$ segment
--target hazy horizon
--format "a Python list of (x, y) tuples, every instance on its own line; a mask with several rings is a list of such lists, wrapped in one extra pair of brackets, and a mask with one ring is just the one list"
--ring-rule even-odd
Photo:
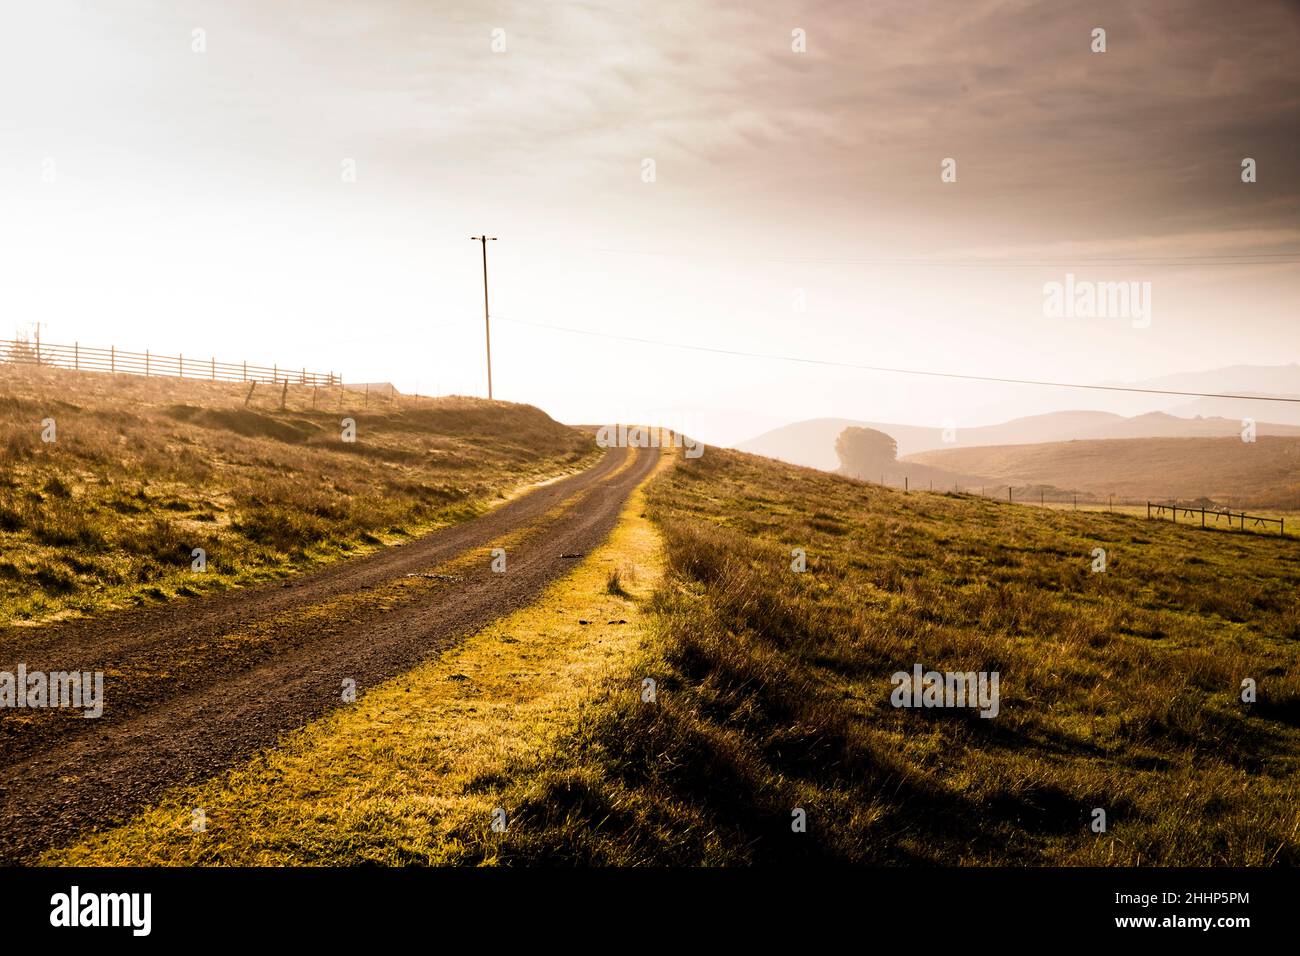
[[(1049, 3), (880, 3), (865, 11), (829, 1), (778, 14), (717, 4), (312, 3), (121, 2), (111, 13), (90, 3), (61, 0), (9, 12), (0, 43), (5, 128), (0, 137), (2, 338), (42, 321), (46, 339), (301, 365), (426, 393), (484, 394), (481, 263), (472, 235), (489, 233), (496, 397), (531, 403), (568, 422), (656, 417), (725, 444), (807, 417), (973, 425), (1062, 409), (1149, 410), (1153, 398), (916, 378), (666, 347), (583, 332), (864, 365), (1087, 383), (1133, 381), (1241, 364), (1282, 366), (1298, 353), (1294, 305), (1300, 298), (1300, 207), (1294, 139), (1300, 112), (1300, 4), (1100, 3), (1074, 11)], [(1046, 318), (1044, 283), (1151, 283), (1148, 317)], [(941, 182), (941, 161), (956, 159), (956, 182)], [(1257, 182), (1241, 182), (1245, 157), (1257, 162)], [(1106, 53), (1091, 52), (1096, 27), (1106, 29)]]

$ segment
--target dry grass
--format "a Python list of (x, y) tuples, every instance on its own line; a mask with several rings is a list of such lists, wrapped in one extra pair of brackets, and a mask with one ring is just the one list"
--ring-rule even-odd
[[(897, 492), (716, 449), (657, 478), (645, 501), (666, 545), (667, 573), (656, 585), (654, 537), (634, 500), (614, 541), (538, 604), (475, 637), (461, 650), (378, 689), (248, 767), (171, 799), (134, 823), (49, 858), (49, 862), (656, 864), (1295, 865), (1300, 860), (1300, 554), (1293, 541), (1212, 534), (1120, 515), (1052, 511), (950, 495)], [(999, 672), (1000, 716), (986, 721), (969, 710), (906, 710), (890, 706), (891, 674), (917, 663), (934, 670)], [(188, 830), (194, 806), (207, 810), (208, 832)], [(1241, 702), (1244, 678), (1258, 682), (1259, 701)], [(495, 807), (507, 811), (507, 833), (489, 829)], [(1097, 546), (1109, 553), (1105, 573), (1090, 570)], [(791, 570), (793, 548), (807, 551), (806, 573)], [(1108, 814), (1106, 833), (1090, 828), (1097, 807)], [(639, 601), (612, 595), (613, 574)], [(576, 617), (630, 625), (574, 626)], [(796, 811), (806, 813), (806, 833), (791, 828)]]
[[(365, 693), (355, 702), (295, 734), (281, 747), (203, 785), (180, 791), (129, 823), (43, 857), (46, 864), (103, 865), (267, 865), (442, 864), (497, 860), (524, 821), (513, 796), (540, 752), (548, 752), (585, 707), (596, 687), (631, 696), (640, 689), (626, 677), (632, 661), (645, 645), (645, 604), (661, 573), (660, 539), (643, 512), (642, 493), (635, 492), (609, 541), (546, 592), (536, 604), (496, 622), (450, 652)], [(639, 586), (624, 596), (610, 596), (605, 586), (612, 568), (636, 567)], [(492, 831), (493, 810), (505, 810), (506, 833)], [(207, 828), (197, 833), (192, 826), (194, 809), (202, 808)]]
[[(1125, 500), (1205, 500), (1238, 507), (1293, 509), (1300, 507), (1300, 437), (1261, 436), (1251, 444), (1236, 438), (1136, 438), (944, 449), (916, 454), (899, 463), (898, 474), (908, 473), (908, 464), (984, 476), (989, 485), (1009, 483), (1036, 496), (1030, 487), (1047, 486), (1049, 492), (1060, 490)], [(980, 482), (968, 479), (967, 486)]]
[[(904, 494), (711, 448), (705, 458), (681, 466), (650, 489), (651, 507), (667, 538), (670, 574), (656, 601), (657, 641), (631, 671), (659, 681), (655, 705), (618, 692), (583, 710), (578, 728), (536, 761), (513, 797), (521, 824), (499, 858), (519, 863), (653, 864), (851, 863), (1256, 865), (1300, 863), (1300, 596), (1300, 556), (1294, 542), (1214, 535), (1118, 516), (1053, 512), (945, 495)], [(1001, 714), (984, 720), (969, 710), (906, 710), (890, 706), (890, 675), (918, 663), (935, 670), (996, 670), (1001, 675)], [(1246, 676), (1258, 681), (1260, 702), (1243, 705), (1239, 687)], [(1109, 551), (1108, 571), (1090, 571), (1095, 546)], [(791, 571), (791, 549), (806, 548), (808, 571)], [(1107, 811), (1107, 833), (1090, 829), (1095, 807)], [(792, 832), (795, 809), (807, 812), (807, 833)]]
[[(259, 385), (245, 407), (246, 385), (85, 373), (0, 364), (0, 622), (32, 622), (253, 582), (391, 543), (476, 514), (523, 485), (575, 469), (591, 454), (590, 438), (555, 422), (537, 408), (463, 398), (373, 401), (367, 407), (361, 394), (319, 391), (291, 386), (283, 411), (280, 390)], [(191, 571), (194, 548), (207, 552), (207, 573)], [(341, 440), (344, 417), (356, 420), (356, 443)], [(42, 421), (53, 418), (57, 441), (42, 442)]]

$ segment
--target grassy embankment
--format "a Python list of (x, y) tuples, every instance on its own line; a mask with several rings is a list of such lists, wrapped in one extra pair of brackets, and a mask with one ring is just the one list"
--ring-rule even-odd
[[(555, 422), (537, 408), (461, 398), (366, 401), (360, 393), (328, 391), (290, 386), (284, 411), (279, 388), (258, 385), (246, 407), (247, 385), (88, 373), (0, 364), (0, 623), (33, 622), (252, 583), (378, 547), (472, 516), (522, 486), (582, 467), (594, 451), (589, 437)], [(207, 572), (190, 570), (195, 547), (207, 551)], [(344, 417), (356, 422), (356, 442), (341, 440)], [(53, 419), (55, 442), (41, 440), (46, 419)]]

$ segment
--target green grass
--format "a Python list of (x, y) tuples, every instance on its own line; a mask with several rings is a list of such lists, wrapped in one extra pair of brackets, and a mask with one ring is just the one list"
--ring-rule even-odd
[[(0, 364), (0, 623), (25, 623), (160, 600), (264, 580), (392, 543), (479, 513), (520, 486), (581, 467), (592, 456), (590, 438), (555, 422), (535, 407), (462, 398), (365, 402), (364, 395), (291, 387), (283, 410), (280, 390), (259, 385), (246, 407), (247, 385), (87, 373)], [(202, 574), (190, 570), (193, 548), (205, 549), (209, 568)], [(342, 418), (356, 421), (356, 443), (342, 441)], [(54, 419), (57, 441), (42, 442), (42, 421)]]
[[(647, 497), (666, 541), (669, 575), (655, 598), (655, 641), (626, 677), (577, 713), (573, 730), (514, 776), (512, 835), (492, 852), (505, 863), (672, 864), (840, 863), (1057, 865), (1255, 865), (1300, 863), (1300, 590), (1300, 550), (1293, 541), (1212, 534), (1121, 515), (1060, 512), (956, 496), (893, 491), (713, 448), (658, 479)], [(890, 675), (920, 662), (926, 669), (1000, 672), (1001, 713), (991, 720), (967, 710), (907, 710), (890, 706)], [(657, 700), (647, 704), (636, 691), (643, 675), (657, 680)], [(1258, 682), (1258, 703), (1240, 701), (1241, 681)], [(807, 572), (791, 571), (793, 548), (807, 550)], [(1097, 546), (1109, 552), (1105, 573), (1090, 570)], [(1107, 832), (1090, 829), (1096, 807), (1107, 812)], [(807, 832), (792, 831), (797, 809), (806, 812)]]

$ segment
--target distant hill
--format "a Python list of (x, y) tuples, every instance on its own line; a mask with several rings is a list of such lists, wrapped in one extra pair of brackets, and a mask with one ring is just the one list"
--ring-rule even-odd
[[(808, 420), (777, 428), (737, 445), (736, 449), (800, 465), (834, 471), (841, 465), (835, 453), (835, 440), (848, 427), (862, 427), (886, 433), (896, 440), (900, 459), (930, 450), (1054, 442), (1084, 439), (1206, 437), (1240, 438), (1241, 418), (1186, 418), (1158, 412), (1127, 418), (1113, 413), (1081, 410), (1051, 413), (1015, 419), (1001, 424), (957, 429), (950, 444), (944, 442), (942, 428), (830, 418)], [(1258, 436), (1300, 436), (1300, 426), (1260, 420), (1256, 426)], [(1262, 414), (1260, 408), (1253, 408), (1256, 419)]]
[[(1300, 426), (1300, 402), (1284, 402), (1274, 401), (1264, 402), (1234, 399), (1201, 398), (1170, 408), (1169, 413), (1181, 417), (1223, 417), (1238, 421), (1247, 417), (1290, 426)], [(1300, 394), (1289, 397), (1300, 399)]]
[(905, 460), (918, 466), (981, 474), (994, 481), (1015, 485), (1048, 485), (1098, 496), (1114, 495), (1120, 499), (1206, 498), (1237, 506), (1300, 509), (1300, 437), (1265, 436), (1250, 444), (1237, 437), (1112, 439), (946, 449), (915, 454)]
[[(1282, 397), (1300, 399), (1300, 363), (1276, 366), (1235, 365), (1201, 372), (1179, 373), (1132, 383), (1140, 387), (1202, 392), (1243, 394), (1267, 398)], [(1165, 411), (1180, 417), (1222, 417), (1239, 420), (1244, 417), (1291, 425), (1300, 425), (1300, 402), (1268, 402), (1215, 398), (1172, 398), (1174, 403), (1166, 406)]]
[(1277, 366), (1233, 365), (1197, 372), (1177, 373), (1144, 380), (1134, 383), (1107, 383), (1112, 384), (1134, 384), (1140, 387), (1202, 392), (1220, 393), (1224, 392), (1281, 395), (1300, 395), (1300, 364), (1293, 363)]

